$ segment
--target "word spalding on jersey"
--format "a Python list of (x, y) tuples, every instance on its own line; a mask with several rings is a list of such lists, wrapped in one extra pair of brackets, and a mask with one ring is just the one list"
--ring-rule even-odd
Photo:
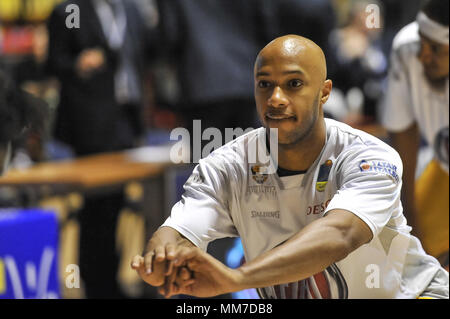
[(393, 179), (395, 183), (399, 183), (399, 178), (396, 165), (383, 161), (370, 161), (362, 160), (359, 165), (360, 171), (361, 172), (372, 172), (385, 174), (389, 176)]

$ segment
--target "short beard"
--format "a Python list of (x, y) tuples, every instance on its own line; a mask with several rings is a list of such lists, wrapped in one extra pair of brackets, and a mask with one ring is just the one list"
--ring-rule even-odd
[(280, 143), (279, 141), (279, 146), (280, 146), (287, 149), (293, 148), (297, 146), (306, 140), (311, 134), (317, 122), (319, 115), (319, 103), (320, 91), (313, 102), (313, 106), (314, 112), (312, 116), (312, 118), (307, 128), (303, 129), (302, 128), (300, 132), (294, 132), (292, 135), (294, 136), (293, 141), (286, 143)]
[(433, 78), (428, 75), (425, 72), (425, 76), (430, 86), (433, 90), (441, 91), (441, 90), (445, 89), (445, 85), (448, 78), (448, 75), (440, 78)]

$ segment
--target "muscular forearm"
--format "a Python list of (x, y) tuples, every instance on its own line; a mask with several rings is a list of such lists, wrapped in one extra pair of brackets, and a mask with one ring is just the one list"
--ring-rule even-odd
[(304, 279), (322, 271), (331, 264), (344, 258), (351, 252), (372, 239), (372, 231), (364, 222), (351, 212), (339, 209), (335, 209), (328, 212), (327, 216), (314, 221), (304, 228), (291, 238), (277, 247), (248, 262), (237, 269), (231, 269), (199, 248), (186, 248), (181, 250), (176, 257), (178, 261), (176, 265), (186, 264), (192, 275), (190, 279), (184, 281), (177, 277), (177, 285), (169, 283), (168, 287), (164, 289), (166, 296), (170, 296), (174, 294), (187, 294), (202, 297), (209, 297), (250, 288), (258, 288), (298, 281)]
[[(263, 254), (239, 268), (240, 274), (237, 288), (241, 289), (265, 287), (273, 285), (298, 281), (311, 276), (322, 271), (333, 263), (345, 258), (348, 254), (361, 245), (369, 241), (371, 237), (371, 232), (365, 224), (358, 225), (364, 228), (362, 233), (356, 234), (353, 228), (343, 220), (341, 225), (338, 219), (342, 216), (335, 216), (331, 219), (324, 218), (310, 224), (293, 237), (281, 245)], [(355, 223), (364, 223), (360, 220)]]

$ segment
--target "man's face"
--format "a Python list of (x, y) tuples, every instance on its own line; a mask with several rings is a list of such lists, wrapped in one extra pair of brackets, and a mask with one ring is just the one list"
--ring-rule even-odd
[(278, 128), (278, 138), (280, 145), (296, 144), (306, 137), (315, 125), (320, 114), (320, 102), (323, 72), (319, 70), (314, 61), (310, 59), (307, 50), (291, 50), (283, 48), (265, 49), (260, 53), (255, 64), (255, 74), (254, 91), (258, 114), (265, 128)]
[(422, 34), (420, 36), (420, 50), (418, 54), (418, 57), (424, 67), (424, 71), (427, 78), (431, 83), (439, 82), (446, 79), (449, 74), (449, 45), (441, 44), (433, 41)]

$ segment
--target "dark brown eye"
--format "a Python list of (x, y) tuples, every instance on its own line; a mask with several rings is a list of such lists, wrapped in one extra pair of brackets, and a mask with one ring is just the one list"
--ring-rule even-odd
[(258, 82), (258, 87), (261, 88), (266, 88), (270, 87), (270, 82), (262, 80)]
[(289, 82), (289, 86), (292, 87), (296, 88), (302, 86), (302, 84), (303, 84), (301, 80), (295, 79), (290, 81)]

